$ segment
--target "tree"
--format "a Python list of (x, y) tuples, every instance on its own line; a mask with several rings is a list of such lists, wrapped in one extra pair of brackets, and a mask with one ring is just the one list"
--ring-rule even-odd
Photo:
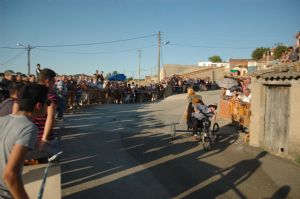
[(110, 72), (106, 74), (105, 79), (108, 79), (112, 76), (118, 74), (118, 71), (113, 71), (112, 73)]
[(109, 79), (112, 75), (113, 74), (109, 72), (109, 73), (106, 74), (105, 79)]
[(114, 71), (113, 70), (112, 75), (114, 75), (118, 74), (118, 71)]
[(255, 60), (259, 60), (263, 57), (264, 53), (268, 52), (269, 51), (271, 50), (269, 48), (259, 47), (261, 48), (256, 48), (252, 53), (252, 58)]
[(210, 61), (214, 63), (218, 62), (222, 62), (222, 60), (220, 56), (216, 55), (209, 57), (209, 61)]
[(278, 44), (276, 48), (274, 50), (274, 58), (276, 59), (280, 59), (282, 55), (282, 53), (286, 51), (287, 49), (288, 51), (288, 47), (284, 45), (280, 44)]

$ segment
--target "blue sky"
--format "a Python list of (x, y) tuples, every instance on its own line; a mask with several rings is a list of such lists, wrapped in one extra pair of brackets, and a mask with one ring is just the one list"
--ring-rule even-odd
[(3, 47), (18, 48), (17, 43), (28, 44), (35, 46), (49, 46), (67, 44), (76, 44), (97, 43), (129, 39), (144, 36), (148, 36), (140, 39), (97, 45), (62, 47), (38, 47), (31, 50), (31, 71), (35, 70), (35, 66), (38, 62), (44, 67), (50, 67), (60, 74), (76, 74), (80, 73), (93, 74), (96, 69), (102, 70), (106, 73), (114, 71), (124, 72), (128, 76), (137, 76), (138, 62), (138, 49), (142, 50), (141, 60), (142, 76), (156, 73), (157, 63), (157, 32), (162, 31), (162, 43), (169, 41), (168, 45), (162, 47), (162, 55), (161, 64), (196, 64), (200, 61), (207, 61), (209, 56), (218, 55), (224, 60), (231, 58), (250, 58), (253, 50), (257, 47), (273, 47), (275, 43), (282, 43), (293, 46), (295, 41), (294, 34), (300, 30), (300, 0), (294, 0), (83, 0), (0, 0), (0, 72), (10, 68), (27, 74), (27, 52), (23, 49), (8, 49)]

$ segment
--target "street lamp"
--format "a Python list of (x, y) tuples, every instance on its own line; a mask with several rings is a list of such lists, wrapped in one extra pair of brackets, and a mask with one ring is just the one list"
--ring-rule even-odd
[(30, 74), (30, 53), (31, 49), (35, 48), (28, 44), (27, 46), (26, 46), (20, 43), (17, 43), (17, 46), (21, 46), (24, 47), (27, 51), (27, 59), (28, 73), (28, 77)]

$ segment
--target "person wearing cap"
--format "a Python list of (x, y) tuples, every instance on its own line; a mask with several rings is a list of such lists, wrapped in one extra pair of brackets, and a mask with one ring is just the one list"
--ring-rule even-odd
[(212, 121), (216, 122), (216, 118), (217, 112), (216, 111), (218, 106), (217, 103), (213, 103), (208, 106), (210, 113), (212, 113), (213, 114), (211, 120)]

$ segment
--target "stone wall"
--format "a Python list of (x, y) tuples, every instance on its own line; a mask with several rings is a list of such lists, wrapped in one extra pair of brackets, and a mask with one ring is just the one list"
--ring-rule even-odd
[(296, 81), (292, 83), (291, 90), (291, 94), (290, 101), (291, 99), (290, 106), (290, 118), (288, 146), (288, 154), (293, 157), (297, 158), (300, 157), (300, 124), (299, 120), (300, 114), (300, 83)]
[[(250, 135), (250, 140), (249, 144), (256, 147), (267, 148), (264, 141), (265, 127), (265, 117), (266, 111), (265, 113), (266, 101), (266, 85), (263, 84), (266, 83), (255, 79), (251, 82), (250, 88), (252, 92), (251, 108), (251, 112)], [(285, 83), (291, 83), (290, 94), (290, 112), (288, 120), (289, 124), (288, 141), (288, 150), (285, 154), (286, 156), (294, 158), (300, 158), (300, 124), (299, 120), (300, 112), (300, 82), (297, 80), (286, 80)], [(276, 82), (275, 80), (274, 85), (280, 85), (280, 81)], [(284, 155), (282, 154), (276, 154), (279, 155)]]
[(186, 78), (209, 78), (212, 82), (212, 80), (216, 81), (220, 80), (224, 78), (224, 67), (211, 67), (209, 68), (201, 69), (196, 71), (180, 75), (181, 77)]

